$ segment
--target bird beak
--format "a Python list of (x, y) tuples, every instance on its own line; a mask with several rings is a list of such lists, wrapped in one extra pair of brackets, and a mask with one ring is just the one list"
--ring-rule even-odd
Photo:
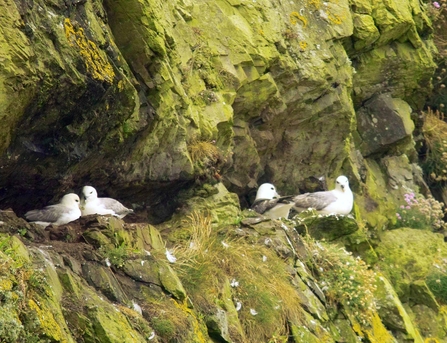
[(341, 185), (342, 191), (344, 191), (345, 186), (343, 185)]
[(280, 195), (277, 193), (276, 192), (273, 198), (273, 199), (277, 199), (280, 198)]

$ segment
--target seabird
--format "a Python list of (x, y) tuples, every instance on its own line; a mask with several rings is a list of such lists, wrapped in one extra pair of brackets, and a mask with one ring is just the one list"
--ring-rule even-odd
[(121, 218), (125, 217), (128, 213), (134, 213), (132, 209), (127, 208), (118, 201), (112, 198), (98, 198), (97, 192), (95, 188), (90, 186), (84, 186), (82, 191), (82, 195), (81, 206), (82, 216), (85, 216), (93, 214), (105, 215), (109, 214)]
[(324, 214), (337, 214), (346, 215), (351, 212), (353, 205), (353, 194), (349, 186), (349, 182), (347, 177), (342, 175), (336, 179), (335, 189), (328, 191), (323, 191), (298, 195), (292, 198), (293, 205), (293, 209), (300, 212), (310, 209), (314, 209), (317, 213)]
[(258, 213), (272, 219), (284, 218), (288, 218), (289, 213), (290, 209), (294, 206), (291, 196), (282, 197), (278, 194), (274, 185), (269, 183), (263, 183), (258, 189), (255, 200), (251, 208)]
[(51, 224), (54, 225), (61, 225), (66, 224), (77, 219), (81, 216), (81, 211), (79, 207), (80, 199), (78, 195), (73, 193), (70, 193), (63, 196), (60, 203), (54, 205), (50, 205), (40, 210), (34, 210), (28, 211), (25, 215), (26, 219), (37, 224), (47, 226)]

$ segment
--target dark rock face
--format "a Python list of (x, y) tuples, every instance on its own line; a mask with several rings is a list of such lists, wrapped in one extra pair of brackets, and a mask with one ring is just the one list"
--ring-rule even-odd
[(357, 112), (358, 132), (362, 140), (359, 146), (363, 156), (368, 156), (374, 154), (384, 154), (388, 152), (400, 142), (406, 138), (409, 140), (414, 129), (414, 124), (410, 118), (411, 112), (411, 108), (405, 101), (398, 99), (394, 99), (388, 94), (382, 94), (366, 102)]

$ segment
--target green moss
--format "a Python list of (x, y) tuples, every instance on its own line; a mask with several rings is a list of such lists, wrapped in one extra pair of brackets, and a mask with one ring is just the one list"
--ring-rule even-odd
[(172, 323), (169, 319), (159, 318), (152, 318), (151, 321), (152, 326), (157, 333), (159, 335), (165, 339), (168, 340), (174, 337), (176, 333), (176, 329), (174, 323)]
[(426, 279), (427, 286), (428, 286), (433, 293), (437, 299), (439, 301), (443, 304), (447, 304), (447, 274), (445, 273), (439, 273), (434, 272), (434, 273), (429, 274)]

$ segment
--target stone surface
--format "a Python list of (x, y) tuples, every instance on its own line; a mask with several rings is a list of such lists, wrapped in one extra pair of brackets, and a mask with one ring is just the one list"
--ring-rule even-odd
[(388, 94), (382, 94), (366, 102), (361, 109), (357, 111), (358, 128), (358, 132), (361, 139), (359, 146), (363, 156), (368, 156), (368, 155), (388, 152), (400, 142), (405, 139), (411, 140), (411, 135), (414, 129), (414, 124), (410, 118), (411, 112), (411, 108), (406, 102), (399, 99), (394, 99)]

